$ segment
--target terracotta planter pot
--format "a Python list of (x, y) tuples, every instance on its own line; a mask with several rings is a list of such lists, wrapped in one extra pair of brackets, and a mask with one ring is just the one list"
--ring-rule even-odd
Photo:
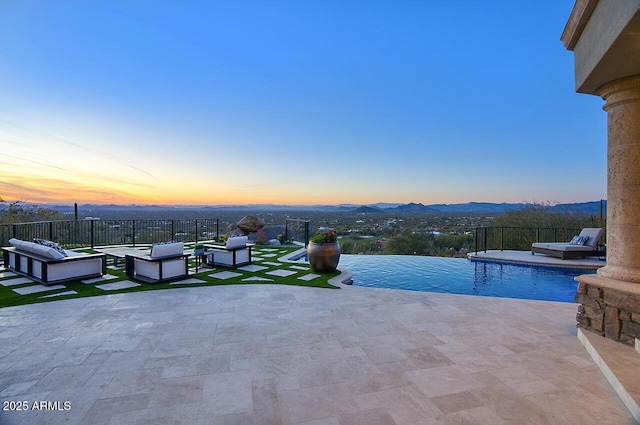
[(335, 271), (337, 268), (340, 257), (340, 248), (338, 242), (324, 243), (319, 243), (309, 242), (307, 250), (307, 254), (312, 270), (318, 273), (329, 273)]

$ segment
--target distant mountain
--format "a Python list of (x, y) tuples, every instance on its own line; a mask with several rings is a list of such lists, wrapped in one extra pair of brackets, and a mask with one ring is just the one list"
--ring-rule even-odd
[[(470, 202), (459, 204), (438, 204), (424, 205), (421, 203), (411, 203), (389, 208), (380, 208), (379, 211), (390, 213), (396, 212), (401, 213), (449, 214), (501, 214), (510, 211), (519, 210), (528, 206), (530, 204), (520, 203), (498, 203)], [(552, 210), (574, 213), (578, 213), (598, 215), (600, 212), (600, 201), (593, 201), (593, 202), (562, 204), (546, 207)], [(606, 214), (606, 201), (603, 201), (603, 214)]]
[(389, 209), (401, 206), (407, 204), (397, 203), (389, 203), (379, 202), (381, 203), (370, 204), (366, 205), (368, 206), (380, 209), (380, 210)]
[(440, 204), (430, 205), (431, 208), (438, 212), (455, 213), (503, 213), (507, 211), (522, 209), (527, 204), (519, 203), (496, 203), (474, 202), (468, 202), (470, 203), (458, 204)]
[(602, 201), (595, 201), (582, 203), (564, 204), (557, 204), (551, 207), (552, 209), (557, 210), (569, 212), (589, 214), (600, 214), (602, 208), (602, 213), (606, 215), (607, 209), (607, 200)]
[[(407, 204), (385, 203), (380, 203), (364, 205), (351, 204), (329, 205), (289, 205), (267, 204), (225, 205), (204, 206), (200, 205), (176, 205), (172, 206), (150, 205), (107, 205), (85, 204), (78, 207), (85, 213), (89, 212), (94, 215), (99, 215), (101, 211), (115, 211), (139, 214), (173, 210), (216, 213), (214, 211), (236, 211), (249, 213), (259, 211), (294, 211), (337, 212), (371, 214), (385, 213), (390, 214), (481, 214), (492, 215), (521, 209), (530, 205), (523, 203), (498, 203), (476, 202), (453, 204), (435, 204), (427, 205), (412, 202)], [(593, 201), (591, 202), (558, 204), (546, 207), (552, 210), (596, 215), (600, 215), (601, 201)], [(68, 214), (73, 212), (73, 205), (48, 205), (48, 207)], [(606, 215), (607, 202), (602, 200), (602, 212)]]
[(394, 208), (387, 209), (387, 211), (399, 212), (406, 213), (432, 213), (437, 211), (429, 206), (426, 206), (421, 203), (409, 203), (409, 204), (398, 206)]
[(382, 213), (386, 212), (379, 208), (372, 206), (368, 206), (364, 205), (352, 210), (351, 211), (351, 212), (358, 213), (363, 213), (365, 214), (370, 213), (374, 213), (374, 214), (378, 213)]

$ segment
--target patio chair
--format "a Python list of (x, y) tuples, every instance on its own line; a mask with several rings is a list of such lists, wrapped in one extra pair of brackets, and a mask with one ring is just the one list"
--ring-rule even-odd
[(155, 244), (149, 253), (137, 253), (133, 251), (125, 254), (125, 273), (127, 277), (149, 283), (155, 283), (180, 279), (188, 277), (188, 258), (191, 254), (185, 254), (183, 241), (174, 243)]
[(533, 243), (531, 249), (532, 255), (539, 253), (563, 259), (576, 258), (582, 258), (590, 256), (596, 256), (603, 255), (603, 251), (597, 250), (597, 245), (603, 233), (603, 228), (584, 228), (579, 235), (575, 236), (570, 242), (560, 243), (551, 243), (541, 242)]
[(207, 245), (205, 253), (207, 257), (207, 263), (210, 265), (228, 267), (236, 267), (246, 265), (252, 263), (251, 254), (251, 249), (254, 244), (248, 242), (247, 236), (236, 236), (228, 239), (225, 245)]

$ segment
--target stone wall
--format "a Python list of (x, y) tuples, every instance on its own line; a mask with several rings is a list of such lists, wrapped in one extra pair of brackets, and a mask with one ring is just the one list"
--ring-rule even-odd
[(578, 291), (574, 298), (579, 305), (577, 316), (578, 327), (591, 331), (605, 337), (631, 346), (635, 345), (635, 339), (640, 337), (640, 295), (639, 295), (579, 282)]

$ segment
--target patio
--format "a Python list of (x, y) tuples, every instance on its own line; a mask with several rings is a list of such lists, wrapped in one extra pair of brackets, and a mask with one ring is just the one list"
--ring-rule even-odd
[[(354, 287), (332, 290), (271, 284), (214, 286), (119, 294), (0, 309), (0, 398), (3, 402), (27, 400), (30, 409), (34, 401), (71, 402), (70, 411), (1, 411), (2, 423), (135, 424), (151, 423), (200, 424), (256, 423), (263, 424), (603, 424), (632, 424), (633, 418), (575, 335), (576, 304), (452, 295)], [(638, 370), (637, 364), (626, 363), (626, 368)], [(616, 343), (614, 349), (629, 349)]]
[[(237, 284), (258, 282), (262, 283), (277, 282), (284, 284), (325, 287), (333, 288), (350, 278), (350, 274), (340, 272), (322, 275), (312, 272), (310, 265), (288, 260), (305, 251), (296, 246), (261, 246), (253, 250), (252, 264), (232, 268), (199, 264), (195, 256), (189, 258), (189, 277), (156, 283), (143, 282), (126, 274), (123, 254), (132, 252), (132, 247), (117, 247), (97, 248), (96, 251), (107, 254), (115, 260), (108, 259), (107, 273), (103, 276), (67, 282), (60, 284), (46, 286), (31, 279), (18, 274), (12, 270), (0, 266), (0, 308), (35, 303), (136, 291), (159, 290), (180, 286), (200, 286)], [(187, 254), (193, 254), (193, 244), (183, 251)], [(144, 252), (145, 247), (138, 247), (137, 251)], [(121, 257), (120, 265), (115, 261)]]

